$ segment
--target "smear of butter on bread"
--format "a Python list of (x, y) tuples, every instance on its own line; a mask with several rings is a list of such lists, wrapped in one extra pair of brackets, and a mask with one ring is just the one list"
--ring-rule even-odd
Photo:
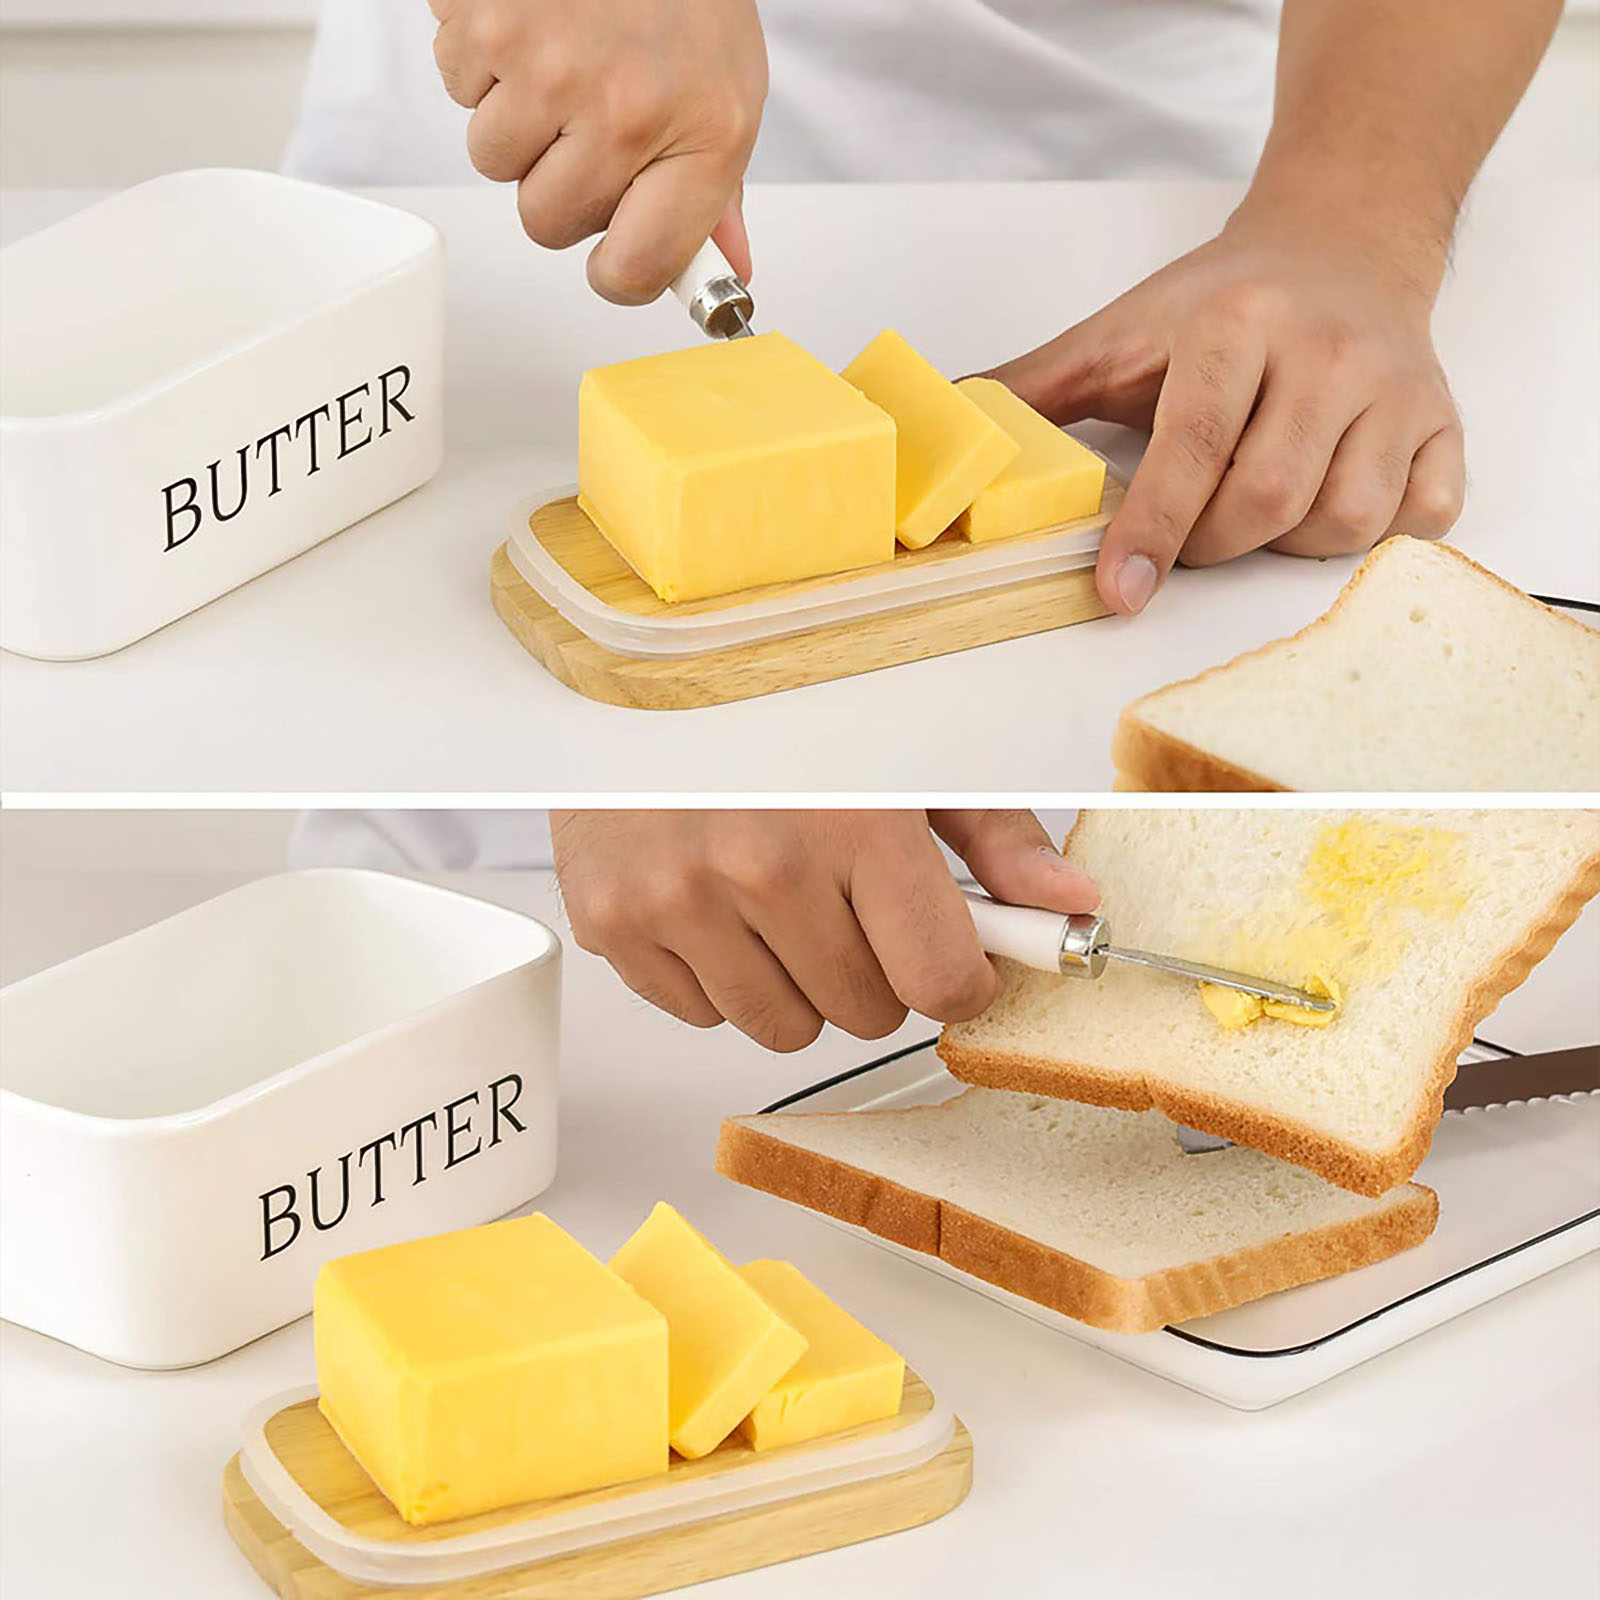
[(1201, 1000), (1223, 1029), (1240, 1032), (1265, 1016), (1308, 1026), (1326, 1026), (1338, 1017), (1347, 992), (1398, 967), (1412, 941), (1444, 928), (1465, 910), (1472, 895), (1474, 864), (1463, 835), (1443, 826), (1402, 824), (1365, 816), (1330, 824), (1318, 833), (1299, 873), (1280, 884), (1265, 886), (1257, 914), (1220, 930), (1204, 959), (1295, 985), (1340, 1002), (1335, 1012), (1314, 1012), (1202, 984)]
[(1266, 1017), (1308, 1027), (1326, 1027), (1336, 1019), (1343, 1002), (1342, 988), (1326, 974), (1312, 973), (1297, 986), (1313, 998), (1333, 1000), (1335, 1006), (1330, 1010), (1318, 1010), (1284, 1001), (1268, 999), (1218, 984), (1204, 983), (1199, 984), (1200, 1000), (1226, 1031), (1237, 1032)]

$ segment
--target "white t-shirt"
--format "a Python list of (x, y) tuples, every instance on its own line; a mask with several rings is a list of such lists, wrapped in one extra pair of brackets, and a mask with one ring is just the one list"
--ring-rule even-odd
[[(1269, 124), (1279, 0), (761, 0), (770, 63), (770, 93), (749, 176), (757, 181), (989, 179), (1249, 176)], [(450, 102), (439, 83), (431, 48), (436, 25), (425, 0), (326, 0), (297, 128), (284, 164), (294, 174), (342, 185), (479, 181), (464, 151), (467, 112)]]
[[(553, 866), (548, 813), (540, 810), (324, 810), (304, 812), (298, 817), (288, 851), (288, 864), (293, 867), (346, 866), (395, 872), (430, 871), (548, 869)], [(1055, 841), (1063, 840), (1077, 813), (1070, 811), (1039, 810), (1037, 815)], [(958, 872), (964, 870), (949, 857)]]

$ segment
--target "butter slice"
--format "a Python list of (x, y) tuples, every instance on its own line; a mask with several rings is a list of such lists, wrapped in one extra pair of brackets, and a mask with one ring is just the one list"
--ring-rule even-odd
[(1198, 986), (1199, 996), (1204, 1006), (1224, 1030), (1232, 1032), (1241, 1031), (1260, 1019), (1263, 1014), (1263, 1002), (1261, 998), (1224, 985), (1201, 982)]
[(1282, 1001), (1262, 998), (1224, 985), (1200, 982), (1198, 990), (1203, 1005), (1227, 1032), (1241, 1031), (1265, 1016), (1307, 1027), (1327, 1027), (1338, 1015), (1343, 1003), (1343, 990), (1332, 978), (1320, 973), (1312, 973), (1299, 986), (1310, 996), (1334, 1000), (1334, 1010), (1320, 1011)]
[(908, 548), (922, 548), (938, 538), (1019, 453), (1022, 447), (969, 396), (946, 378), (893, 330), (884, 330), (844, 369), (843, 376), (892, 417), (898, 431), (896, 466), (896, 536)]
[(663, 1315), (548, 1218), (538, 1214), (333, 1259), (318, 1274), (314, 1299), (314, 1334), (320, 1411), (408, 1524), (426, 1524), (662, 1473), (668, 1466), (668, 1327)]
[(1104, 461), (1076, 439), (1061, 430), (997, 380), (973, 376), (956, 385), (1019, 445), (1019, 453), (957, 518), (957, 529), (972, 542), (983, 542), (1025, 533), (1096, 514), (1101, 507), (1106, 469)]
[(788, 1322), (807, 1338), (809, 1348), (740, 1424), (741, 1433), (757, 1451), (809, 1440), (898, 1414), (902, 1403), (904, 1358), (816, 1288), (791, 1263), (759, 1259), (739, 1269), (740, 1275)]
[(663, 601), (707, 598), (763, 584), (807, 578), (892, 560), (895, 548), (895, 431), (893, 421), (842, 378), (780, 333), (767, 333), (600, 367), (584, 375), (579, 392), (579, 504), (598, 529)]
[(1330, 999), (1335, 1003), (1332, 1011), (1319, 1011), (1285, 1002), (1268, 999), (1262, 1001), (1262, 1009), (1267, 1016), (1309, 1027), (1327, 1027), (1338, 1015), (1343, 1003), (1343, 990), (1330, 976), (1314, 972), (1298, 986), (1315, 998)]
[(732, 1264), (670, 1206), (659, 1202), (646, 1220), (611, 1260), (614, 1270), (667, 1318), (670, 1354), (669, 1434), (672, 1447), (688, 1459), (704, 1456), (720, 1445), (806, 1350), (806, 1339), (742, 1278)]

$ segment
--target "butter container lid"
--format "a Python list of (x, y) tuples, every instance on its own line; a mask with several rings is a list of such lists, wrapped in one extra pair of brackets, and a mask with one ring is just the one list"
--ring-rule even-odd
[(821, 627), (876, 617), (905, 607), (980, 593), (987, 589), (1094, 566), (1109, 513), (1011, 539), (970, 546), (951, 559), (933, 563), (911, 563), (899, 560), (783, 597), (729, 604), (714, 611), (652, 616), (635, 615), (609, 605), (574, 579), (531, 533), (528, 520), (542, 507), (577, 494), (577, 486), (569, 483), (529, 497), (513, 510), (507, 548), (512, 564), (527, 583), (568, 622), (608, 651), (637, 658), (676, 658), (791, 636)]
[(934, 1395), (927, 1410), (885, 1430), (848, 1434), (759, 1455), (736, 1469), (716, 1474), (674, 1473), (641, 1480), (633, 1488), (596, 1502), (582, 1495), (564, 1509), (559, 1502), (543, 1502), (524, 1519), (482, 1529), (482, 1518), (468, 1519), (479, 1531), (441, 1536), (439, 1525), (422, 1531), (414, 1540), (387, 1540), (356, 1533), (325, 1511), (291, 1474), (270, 1443), (267, 1424), (284, 1409), (315, 1398), (317, 1389), (306, 1387), (277, 1394), (254, 1407), (243, 1419), (240, 1464), (245, 1480), (269, 1512), (316, 1558), (351, 1581), (372, 1585), (441, 1585), (796, 1499), (833, 1488), (908, 1471), (937, 1457), (955, 1437), (955, 1414)]

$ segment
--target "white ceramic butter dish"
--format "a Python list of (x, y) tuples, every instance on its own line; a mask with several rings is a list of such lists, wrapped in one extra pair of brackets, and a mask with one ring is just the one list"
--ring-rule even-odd
[(129, 189), (0, 250), (0, 646), (29, 656), (71, 660), (117, 650), (301, 552), (424, 483), (442, 457), (442, 241), (430, 223), (388, 205), (259, 171), (207, 170), (169, 174)]
[(155, 1369), (206, 1362), (310, 1311), (316, 1270), (330, 1257), (494, 1219), (538, 1195), (555, 1176), (560, 942), (543, 923), (466, 896), (379, 872), (317, 869), (263, 878), (0, 990), (0, 1316), (118, 1363)]

